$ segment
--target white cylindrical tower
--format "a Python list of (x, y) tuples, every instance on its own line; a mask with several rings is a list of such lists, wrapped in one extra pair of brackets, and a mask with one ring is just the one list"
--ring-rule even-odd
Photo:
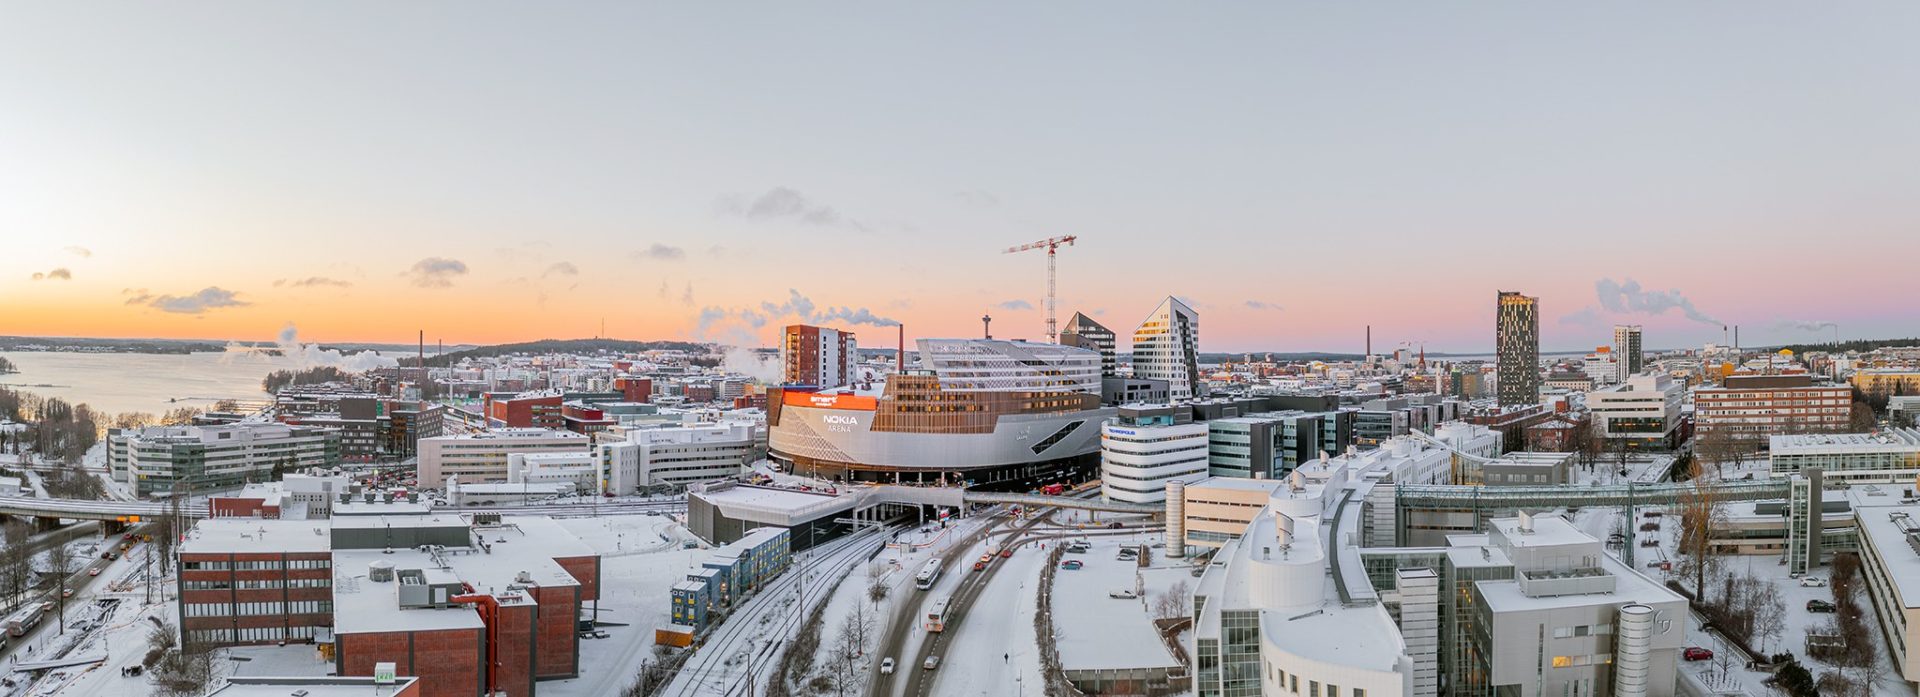
[(1184, 483), (1176, 480), (1167, 482), (1165, 486), (1166, 499), (1165, 504), (1165, 554), (1171, 558), (1184, 558)]
[(1651, 607), (1640, 604), (1628, 604), (1618, 610), (1615, 636), (1614, 667), (1614, 696), (1619, 697), (1646, 697), (1649, 693), (1652, 643), (1655, 630), (1655, 613)]

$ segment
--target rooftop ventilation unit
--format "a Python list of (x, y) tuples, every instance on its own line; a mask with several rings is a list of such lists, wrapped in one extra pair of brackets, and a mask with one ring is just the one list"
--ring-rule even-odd
[(369, 563), (368, 576), (369, 580), (375, 582), (391, 582), (394, 578), (394, 566), (391, 562), (383, 560), (377, 560)]

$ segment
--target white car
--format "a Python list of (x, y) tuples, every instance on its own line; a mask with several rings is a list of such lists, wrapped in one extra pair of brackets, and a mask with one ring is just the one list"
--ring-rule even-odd
[(1824, 587), (1828, 585), (1825, 578), (1808, 576), (1800, 579), (1800, 585), (1804, 587)]
[(1116, 589), (1109, 591), (1109, 597), (1117, 599), (1134, 599), (1138, 597), (1136, 593), (1129, 589)]
[(940, 663), (941, 659), (938, 655), (930, 655), (923, 663), (923, 669), (930, 671), (936, 669)]
[(881, 663), (880, 668), (880, 673), (884, 675), (889, 675), (894, 673), (895, 667), (895, 660), (891, 657), (885, 657)]

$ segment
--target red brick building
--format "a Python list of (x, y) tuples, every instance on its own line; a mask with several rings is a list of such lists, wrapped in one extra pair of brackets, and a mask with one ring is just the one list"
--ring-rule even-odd
[(184, 639), (216, 646), (308, 641), (330, 634), (337, 676), (372, 676), (378, 663), (395, 662), (398, 675), (418, 676), (420, 697), (472, 697), (493, 690), (510, 697), (533, 697), (539, 680), (577, 677), (580, 671), (577, 624), (586, 603), (598, 601), (599, 556), (553, 519), (516, 516), (479, 523), (454, 515), (347, 516), (321, 521), (234, 519), (202, 520), (181, 549), (181, 614)]
[(654, 384), (650, 378), (638, 377), (619, 377), (614, 380), (615, 389), (622, 393), (622, 399), (627, 402), (644, 403), (650, 403)]
[(494, 426), (561, 429), (565, 427), (563, 412), (562, 397), (558, 394), (528, 394), (500, 397), (489, 394), (486, 399), (486, 414)]

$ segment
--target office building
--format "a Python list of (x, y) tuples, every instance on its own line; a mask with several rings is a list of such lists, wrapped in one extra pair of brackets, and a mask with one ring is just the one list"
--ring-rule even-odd
[(1131, 351), (1133, 377), (1168, 381), (1171, 398), (1176, 401), (1205, 395), (1205, 386), (1200, 376), (1198, 357), (1198, 321), (1196, 311), (1177, 298), (1169, 297), (1135, 330)]
[(855, 387), (815, 392), (775, 388), (768, 398), (769, 457), (796, 473), (820, 477), (874, 481), (951, 482), (970, 481), (975, 484), (1051, 481), (1065, 475), (1088, 479), (1098, 475), (1099, 425), (1117, 411), (1101, 405), (1102, 380), (1098, 353), (1064, 345), (982, 339), (919, 339), (919, 368)]
[(564, 396), (556, 391), (509, 394), (487, 394), (484, 403), (485, 412), (491, 427), (559, 429), (564, 428), (563, 408)]
[(667, 485), (679, 487), (743, 474), (749, 466), (763, 454), (761, 442), (755, 432), (759, 427), (751, 423), (731, 421), (725, 423), (627, 429), (626, 440), (599, 444), (597, 455), (604, 473), (606, 490), (619, 495), (635, 493), (647, 487)]
[(1849, 492), (1859, 539), (1860, 576), (1865, 580), (1866, 598), (1871, 602), (1881, 633), (1876, 639), (1885, 638), (1890, 661), (1907, 684), (1907, 689), (1920, 680), (1920, 604), (1920, 506), (1907, 499), (1891, 496), (1873, 496), (1863, 488)]
[(107, 441), (109, 475), (142, 496), (180, 492), (237, 488), (250, 482), (271, 481), (288, 472), (309, 468), (337, 466), (340, 462), (340, 434), (330, 429), (274, 423), (247, 422), (212, 426), (161, 426), (109, 430)]
[(1208, 477), (1209, 424), (1191, 422), (1190, 410), (1165, 405), (1120, 406), (1117, 416), (1103, 425), (1101, 441), (1101, 479), (1104, 497), (1111, 500), (1138, 503), (1160, 503), (1166, 500), (1166, 483), (1174, 481), (1186, 483)]
[(508, 455), (515, 453), (555, 452), (589, 454), (591, 440), (588, 436), (570, 431), (538, 428), (494, 428), (475, 433), (420, 439), (415, 480), (422, 486), (437, 486), (454, 476), (462, 484), (506, 483), (508, 475)]
[(782, 383), (786, 385), (822, 388), (832, 388), (846, 385), (853, 380), (854, 367), (857, 363), (857, 343), (853, 333), (839, 330), (808, 325), (789, 325), (784, 328), (781, 346)]
[(288, 473), (279, 481), (247, 484), (239, 493), (212, 497), (208, 499), (210, 517), (249, 517), (273, 519), (326, 519), (331, 517), (333, 505), (340, 495), (359, 492), (361, 487), (346, 475), (316, 475)]
[(1869, 369), (1855, 372), (1851, 378), (1851, 383), (1867, 396), (1879, 398), (1920, 394), (1920, 370), (1906, 369)]
[(1116, 335), (1109, 329), (1081, 313), (1076, 312), (1060, 332), (1059, 343), (1098, 352), (1101, 358), (1101, 373), (1104, 379), (1117, 377)]
[(1644, 449), (1667, 449), (1678, 445), (1682, 407), (1686, 394), (1686, 386), (1663, 374), (1631, 375), (1617, 385), (1590, 393), (1585, 398), (1594, 426), (1609, 443), (1624, 443), (1630, 447)]
[(1697, 388), (1694, 393), (1696, 431), (1702, 439), (1722, 433), (1734, 443), (1758, 449), (1771, 435), (1838, 432), (1847, 428), (1853, 390), (1846, 386), (1816, 386), (1809, 374), (1791, 375), (1728, 375), (1721, 386)]
[(1629, 377), (1640, 374), (1644, 367), (1644, 357), (1642, 345), (1642, 325), (1615, 325), (1612, 349), (1616, 370), (1613, 382), (1624, 383)]
[(1814, 468), (1821, 468), (1826, 479), (1847, 483), (1893, 482), (1911, 485), (1920, 472), (1920, 430), (1908, 428), (1892, 428), (1872, 433), (1853, 433), (1776, 435), (1769, 437), (1770, 476), (1787, 477)]
[(1541, 385), (1539, 359), (1539, 330), (1538, 299), (1515, 292), (1500, 291), (1497, 298), (1496, 337), (1497, 386), (1496, 391), (1498, 404), (1504, 407), (1538, 404)]

